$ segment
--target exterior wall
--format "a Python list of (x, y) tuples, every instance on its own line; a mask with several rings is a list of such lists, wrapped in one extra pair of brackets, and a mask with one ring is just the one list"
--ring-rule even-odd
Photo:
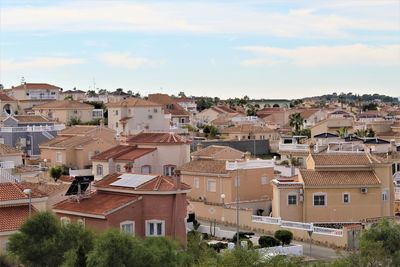
[(69, 157), (73, 157), (71, 158), (75, 159), (74, 164), (75, 165), (80, 169), (84, 169), (89, 168), (92, 166), (92, 161), (90, 157), (89, 159), (90, 154), (93, 155), (96, 153), (100, 153), (106, 150), (111, 148), (117, 144), (114, 140), (108, 140), (101, 138), (99, 138), (95, 141), (85, 145), (82, 147), (76, 148), (74, 151), (74, 155), (66, 155)]
[[(304, 208), (303, 213), (305, 222), (353, 222), (362, 220), (368, 218), (374, 218), (379, 217), (382, 213), (381, 208), (382, 204), (381, 191), (379, 187), (372, 187), (368, 188), (368, 193), (364, 194), (360, 192), (360, 187), (356, 187), (352, 188), (306, 188), (304, 191)], [(313, 193), (326, 193), (326, 206), (313, 206)], [(350, 203), (348, 204), (343, 203), (343, 193), (350, 193)]]
[[(292, 221), (296, 221), (300, 222), (303, 221), (303, 203), (299, 199), (300, 194), (299, 192), (299, 188), (293, 187), (295, 188), (279, 188), (274, 185), (274, 192), (272, 216), (275, 217), (280, 217), (285, 220)], [(288, 195), (291, 195), (294, 194), (297, 196), (297, 205), (288, 205)], [(278, 210), (274, 211), (274, 208)]]
[(4, 114), (6, 106), (10, 108), (10, 110), (11, 114), (15, 114), (15, 112), (21, 113), (20, 112), (20, 110), (19, 110), (17, 101), (1, 101), (0, 99), (0, 108), (1, 114)]
[[(194, 140), (191, 145), (192, 146), (192, 150), (196, 150), (197, 144), (201, 143), (204, 147), (206, 147), (212, 145), (228, 146), (243, 152), (249, 152), (253, 155), (264, 155), (269, 153), (270, 151), (270, 140), (240, 140), (242, 141), (234, 140), (230, 140), (208, 141), (202, 141)], [(254, 149), (254, 145), (255, 147), (255, 152)]]
[[(66, 150), (64, 149), (53, 149), (43, 148), (41, 149), (41, 153), (40, 155), (41, 159), (47, 159), (47, 166), (50, 167), (65, 165), (66, 165)], [(61, 162), (57, 162), (56, 159), (56, 152), (61, 152), (61, 158), (62, 158)]]
[(394, 186), (391, 165), (389, 164), (381, 164), (383, 165), (378, 165), (374, 166), (374, 170), (377, 176), (381, 182), (381, 187), (382, 193), (384, 189), (388, 190), (389, 196), (388, 200), (386, 201), (382, 201), (382, 196), (380, 199), (381, 204), (382, 202), (381, 212), (381, 216), (394, 216), (394, 209), (395, 211), (394, 202), (395, 198), (394, 193)]
[(76, 110), (62, 109), (45, 109), (35, 110), (35, 114), (38, 115), (42, 115), (49, 118), (53, 119), (61, 123), (67, 124), (72, 118), (76, 118), (81, 120), (83, 122), (88, 122), (92, 120), (92, 111), (94, 108), (90, 109), (81, 109)]
[(16, 166), (22, 165), (22, 155), (0, 155), (0, 161), (13, 161), (15, 166)]
[(202, 122), (210, 122), (218, 118), (220, 114), (214, 110), (210, 108), (205, 110), (204, 110), (199, 113), (196, 115), (196, 119)]

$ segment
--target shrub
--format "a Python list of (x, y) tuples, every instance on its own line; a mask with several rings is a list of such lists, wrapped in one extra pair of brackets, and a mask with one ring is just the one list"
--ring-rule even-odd
[(61, 177), (64, 171), (64, 168), (60, 166), (58, 166), (50, 168), (49, 173), (50, 177), (52, 177), (53, 178), (55, 182)]
[(293, 233), (287, 230), (279, 230), (275, 232), (274, 236), (277, 240), (281, 241), (283, 245), (289, 245), (291, 242), (293, 238)]
[(271, 236), (261, 236), (258, 241), (259, 245), (262, 247), (271, 247), (278, 246), (280, 245), (280, 241), (275, 238)]

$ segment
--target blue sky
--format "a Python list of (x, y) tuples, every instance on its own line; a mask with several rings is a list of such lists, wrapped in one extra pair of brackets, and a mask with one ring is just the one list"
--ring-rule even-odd
[(379, 93), (400, 97), (400, 0), (383, 0), (297, 1), (274, 0), (266, 1), (39, 1), (15, 1), (1, 0), (0, 29), (0, 81), (6, 88), (18, 84), (23, 76), (27, 82), (49, 82), (65, 89), (78, 88), (84, 90), (92, 89), (94, 79), (97, 88), (114, 89), (120, 87), (144, 94), (159, 92), (175, 94), (182, 90), (189, 95), (203, 95), (225, 97), (238, 97), (246, 95), (256, 98), (295, 98), (332, 92)]

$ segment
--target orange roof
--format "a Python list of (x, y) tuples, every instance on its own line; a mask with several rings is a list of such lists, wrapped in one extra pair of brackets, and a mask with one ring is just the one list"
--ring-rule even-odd
[(53, 123), (55, 122), (51, 122), (46, 118), (40, 115), (16, 115), (11, 118), (13, 118), (20, 123)]
[(186, 139), (176, 134), (172, 133), (141, 133), (139, 134), (128, 138), (127, 142), (130, 144), (149, 144), (147, 143), (156, 144), (180, 144), (189, 143)]
[(210, 158), (214, 157), (219, 153), (224, 151), (228, 151), (235, 152), (241, 155), (240, 159), (241, 158), (243, 157), (245, 153), (236, 149), (232, 148), (228, 146), (224, 146), (210, 145), (203, 149), (194, 152), (190, 155), (193, 156), (203, 158), (203, 157)]
[(0, 92), (0, 100), (3, 101), (17, 101), (17, 100), (11, 97), (4, 93)]
[[(29, 218), (29, 206), (27, 205), (22, 205), (18, 206), (12, 206), (0, 207), (0, 232), (14, 231), (18, 230), (23, 223)], [(34, 214), (36, 211), (34, 208), (32, 210)]]
[(300, 169), (300, 173), (306, 187), (307, 186), (330, 186), (353, 185), (364, 186), (371, 185), (380, 185), (380, 180), (376, 176), (373, 171), (322, 171), (308, 170)]
[(47, 103), (40, 105), (35, 106), (31, 109), (33, 110), (48, 109), (62, 109), (60, 110), (67, 109), (94, 109), (94, 106), (89, 104), (78, 102), (80, 101), (68, 100), (54, 100), (56, 101), (51, 101)]
[(226, 162), (223, 160), (204, 160), (200, 159), (198, 160), (194, 160), (183, 165), (179, 168), (182, 172), (190, 172), (205, 173), (224, 174), (228, 174), (228, 172), (226, 169)]
[(169, 96), (170, 95), (164, 94), (149, 94), (148, 96), (148, 100), (152, 102), (161, 104), (163, 105), (166, 112), (176, 116), (188, 116), (191, 114), (188, 112), (176, 102), (177, 101)]
[(19, 85), (11, 88), (14, 89), (27, 89), (31, 90), (48, 89), (63, 89), (61, 88), (50, 84), (44, 83), (26, 83)]
[[(174, 180), (174, 178), (160, 175), (142, 184), (135, 188), (129, 187), (110, 185), (120, 179), (121, 173), (114, 173), (106, 176), (100, 180), (93, 185), (100, 190), (115, 189), (119, 189), (128, 190), (135, 194), (140, 194), (141, 191), (150, 191), (155, 193), (157, 192), (176, 191)], [(188, 190), (192, 187), (186, 184), (181, 182), (181, 186), (180, 190)]]
[(0, 142), (0, 155), (4, 155), (19, 154), (17, 155), (21, 154), (22, 156), (22, 151), (21, 151), (17, 149), (4, 144), (1, 144)]
[(158, 107), (162, 105), (160, 104), (154, 103), (143, 99), (137, 98), (128, 98), (118, 102), (106, 104), (108, 108), (123, 107)]
[(315, 163), (315, 167), (322, 166), (366, 166), (370, 164), (371, 162), (367, 155), (364, 153), (328, 153), (322, 153), (318, 154), (311, 154), (312, 157)]
[(139, 196), (131, 195), (122, 195), (106, 193), (99, 192), (95, 192), (89, 198), (85, 198), (79, 201), (81, 202), (72, 201), (68, 199), (54, 205), (53, 210), (57, 213), (62, 213), (67, 211), (72, 212), (77, 212), (95, 215), (100, 215), (105, 216), (113, 212), (120, 207), (138, 200)]
[(106, 132), (115, 133), (115, 131), (111, 129), (106, 127), (100, 126), (79, 125), (75, 125), (75, 126), (68, 127), (62, 130), (62, 131), (58, 134), (63, 136), (72, 135), (80, 135), (84, 136), (99, 133), (102, 131)]
[(112, 158), (114, 160), (125, 160), (132, 161), (143, 156), (156, 150), (156, 148), (139, 148), (135, 145), (132, 146), (128, 145), (118, 145), (116, 146), (104, 151), (103, 152), (92, 157), (92, 160), (108, 160)]
[(307, 119), (314, 114), (320, 110), (317, 109), (308, 109), (300, 111), (300, 114), (303, 119)]
[(34, 198), (38, 198), (47, 197), (47, 194), (41, 191), (37, 188), (30, 185), (32, 184), (28, 183), (19, 183), (21, 184), (13, 183), (0, 183), (0, 201), (7, 201), (24, 199), (28, 199), (28, 196), (22, 192), (25, 189), (32, 189), (32, 192), (31, 197)]
[(269, 128), (256, 125), (248, 124), (243, 124), (237, 126), (225, 128), (221, 130), (221, 133), (271, 133), (275, 132), (275, 131)]

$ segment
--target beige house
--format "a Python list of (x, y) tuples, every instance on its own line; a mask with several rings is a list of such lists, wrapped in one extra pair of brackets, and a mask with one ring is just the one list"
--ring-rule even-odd
[(93, 112), (94, 106), (76, 101), (72, 100), (58, 100), (56, 101), (52, 101), (45, 104), (36, 106), (32, 109), (36, 115), (41, 115), (53, 120), (66, 124), (68, 124), (74, 119), (79, 120), (82, 122), (89, 122), (93, 120)]
[(228, 107), (223, 105), (218, 105), (202, 111), (196, 115), (196, 119), (201, 123), (210, 123), (218, 118), (222, 117), (225, 118), (230, 119), (237, 116), (245, 116), (243, 113), (239, 112)]
[(367, 153), (330, 153), (310, 154), (307, 159), (307, 169), (300, 169), (299, 176), (286, 179), (273, 179), (273, 188), (272, 216), (292, 221), (323, 223), (358, 222), (372, 218), (394, 216), (394, 188), (390, 164), (380, 162)]
[(19, 109), (18, 102), (17, 100), (11, 97), (4, 93), (0, 92), (0, 105), (1, 115), (0, 117), (6, 117), (6, 116), (15, 114), (21, 112)]
[(74, 90), (70, 90), (64, 91), (60, 94), (60, 100), (65, 100), (69, 99), (77, 101), (84, 101), (86, 98), (86, 93), (85, 91), (73, 89)]
[(149, 101), (163, 105), (164, 112), (167, 114), (171, 114), (171, 124), (174, 126), (178, 127), (183, 126), (190, 123), (190, 118), (191, 114), (178, 104), (178, 102), (167, 94), (163, 94), (157, 93), (159, 94), (149, 94), (148, 97), (148, 101)]
[(161, 174), (167, 176), (172, 176), (176, 168), (190, 161), (190, 143), (180, 136), (172, 133), (142, 133), (135, 136), (128, 137), (121, 141), (121, 144), (113, 147), (102, 152), (93, 157), (93, 167), (95, 179), (98, 180), (107, 175), (116, 172), (146, 174)]
[[(270, 182), (274, 177), (274, 166), (273, 161), (268, 161), (267, 164), (262, 164), (255, 168), (245, 168), (238, 170), (227, 170), (225, 160), (197, 159), (185, 164), (179, 168), (181, 172), (182, 181), (192, 187), (191, 192), (187, 196), (194, 201), (200, 200), (212, 204), (235, 204), (237, 187), (239, 183), (239, 198), (241, 203), (241, 207), (254, 203), (252, 207), (265, 210), (269, 210), (269, 201), (272, 197), (272, 187)], [(244, 164), (250, 165), (258, 160), (250, 160), (248, 161), (240, 161)], [(238, 182), (236, 178), (238, 176)]]
[(16, 166), (22, 165), (22, 158), (23, 152), (17, 149), (4, 144), (0, 143), (0, 163), (3, 162), (13, 162), (15, 167)]
[(6, 94), (17, 100), (22, 110), (29, 111), (32, 107), (46, 103), (50, 101), (59, 100), (60, 94), (62, 92), (62, 88), (50, 84), (44, 83), (27, 83), (25, 82), (20, 85), (16, 86), (9, 89), (5, 89)]
[(249, 153), (245, 153), (243, 152), (227, 146), (210, 145), (205, 148), (204, 149), (201, 143), (197, 145), (197, 151), (191, 153), (191, 159), (194, 160), (202, 159), (215, 160), (241, 160), (245, 158), (246, 156), (249, 157)]
[(115, 131), (114, 131), (103, 126), (72, 126), (60, 132), (57, 137), (44, 143), (39, 146), (41, 150), (41, 159), (46, 160), (49, 167), (65, 165), (72, 168), (83, 169), (91, 168), (92, 164), (92, 157), (116, 145), (117, 143), (115, 136)]
[(136, 134), (143, 131), (169, 131), (170, 127), (170, 117), (165, 114), (162, 108), (162, 105), (138, 98), (130, 98), (117, 102), (107, 103), (108, 113), (108, 127), (114, 130), (119, 134), (123, 133), (127, 135), (132, 134)]
[(354, 119), (353, 118), (343, 117), (330, 117), (330, 118), (323, 120), (311, 127), (311, 137), (313, 137), (320, 134), (327, 133), (337, 134), (337, 131), (341, 128), (347, 128), (348, 133), (352, 133), (354, 131), (353, 127), (354, 123)]
[(275, 130), (266, 127), (250, 124), (243, 124), (238, 126), (230, 127), (221, 130), (221, 136), (226, 139), (235, 140), (249, 140), (247, 139), (255, 140), (263, 140), (267, 139), (271, 141), (279, 141), (279, 132)]

